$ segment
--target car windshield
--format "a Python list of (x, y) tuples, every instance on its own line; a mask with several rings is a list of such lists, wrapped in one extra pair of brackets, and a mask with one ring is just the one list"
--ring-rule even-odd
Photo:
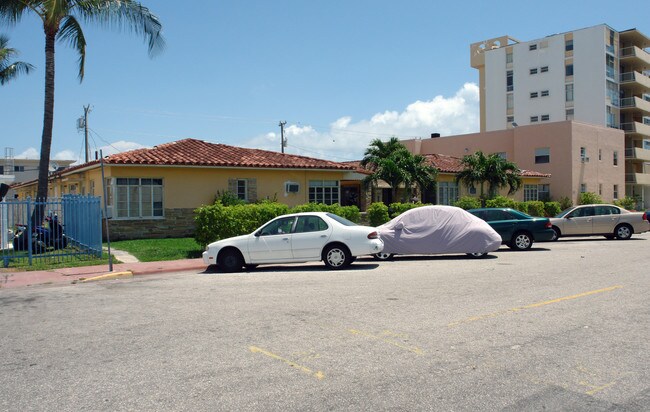
[(326, 215), (336, 221), (346, 226), (357, 226), (357, 224), (339, 216), (331, 213), (327, 213)]
[(564, 210), (555, 216), (557, 218), (561, 218), (568, 214), (568, 213), (574, 209), (575, 208), (571, 207)]

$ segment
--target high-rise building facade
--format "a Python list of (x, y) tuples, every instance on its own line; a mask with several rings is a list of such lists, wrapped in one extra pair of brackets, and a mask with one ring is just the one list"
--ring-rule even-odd
[(541, 124), (569, 120), (623, 130), (625, 134), (625, 153), (612, 152), (614, 164), (623, 163), (625, 168), (625, 195), (638, 198), (644, 207), (650, 207), (650, 55), (645, 49), (650, 47), (650, 38), (635, 29), (618, 32), (605, 24), (524, 42), (505, 36), (475, 43), (470, 46), (471, 66), (479, 70), (480, 96), (480, 132), (498, 131), (518, 126)]

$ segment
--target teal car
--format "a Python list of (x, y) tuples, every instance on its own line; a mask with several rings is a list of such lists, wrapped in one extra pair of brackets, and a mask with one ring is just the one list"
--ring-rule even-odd
[(549, 218), (534, 217), (522, 212), (509, 208), (483, 208), (467, 210), (468, 212), (486, 221), (502, 238), (502, 243), (507, 245), (514, 250), (526, 250), (530, 249), (535, 241), (549, 241), (554, 239), (554, 232)]

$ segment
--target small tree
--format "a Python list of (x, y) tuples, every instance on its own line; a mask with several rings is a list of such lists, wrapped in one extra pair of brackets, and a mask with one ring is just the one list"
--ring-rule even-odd
[(591, 192), (583, 192), (581, 193), (580, 193), (578, 202), (580, 205), (591, 204), (599, 204), (603, 203), (603, 201), (601, 197), (595, 193)]

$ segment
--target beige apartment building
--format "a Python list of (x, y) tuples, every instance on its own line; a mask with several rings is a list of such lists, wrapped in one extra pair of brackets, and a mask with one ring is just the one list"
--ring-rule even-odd
[(610, 202), (624, 196), (625, 178), (625, 166), (623, 162), (624, 144), (624, 134), (622, 130), (567, 120), (560, 122), (523, 126), (500, 130), (463, 135), (440, 137), (436, 135), (427, 139), (414, 139), (401, 141), (412, 153), (425, 155), (440, 153), (460, 157), (480, 151), (487, 153), (498, 153), (505, 158), (514, 162), (521, 168), (551, 175), (548, 181), (533, 184), (524, 182), (524, 200), (557, 200), (566, 196), (576, 202), (580, 192), (593, 192), (599, 194), (605, 201)]

